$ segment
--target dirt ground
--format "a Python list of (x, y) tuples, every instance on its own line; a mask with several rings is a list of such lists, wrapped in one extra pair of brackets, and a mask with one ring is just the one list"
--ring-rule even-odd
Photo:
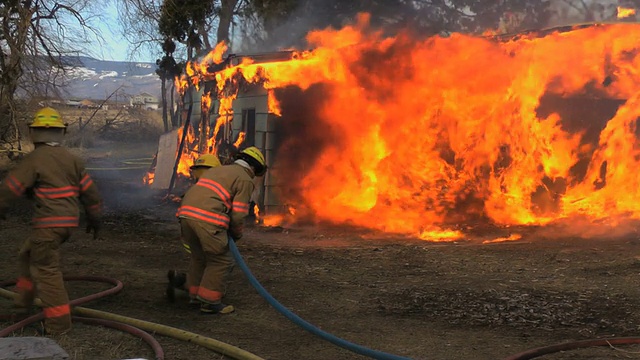
[[(450, 243), (435, 243), (348, 228), (302, 226), (289, 228), (253, 226), (238, 245), (246, 262), (263, 286), (280, 302), (301, 317), (331, 334), (370, 348), (415, 359), (501, 359), (528, 349), (574, 340), (637, 336), (640, 332), (640, 238), (636, 235), (619, 238), (580, 239), (576, 238), (548, 239), (531, 229), (518, 229), (524, 236), (517, 241), (482, 244), (482, 239), (507, 235), (514, 229), (495, 229), (472, 238)], [(85, 306), (184, 329), (234, 345), (266, 359), (359, 359), (364, 358), (327, 342), (294, 325), (262, 299), (237, 267), (231, 275), (226, 301), (238, 309), (233, 315), (203, 316), (182, 302), (168, 303), (164, 296), (167, 269), (185, 269), (188, 258), (179, 245), (177, 224), (174, 215), (178, 203), (162, 201), (162, 194), (149, 190), (140, 183), (145, 170), (101, 170), (97, 167), (122, 167), (121, 159), (150, 157), (155, 150), (154, 144), (108, 144), (82, 152), (106, 200), (106, 222), (101, 240), (94, 240), (79, 229), (63, 247), (63, 268), (66, 275), (100, 275), (120, 279), (126, 286), (120, 294), (89, 303)], [(56, 339), (74, 359), (98, 359), (153, 358), (152, 352), (140, 339), (114, 330), (76, 323), (73, 333)], [(0, 281), (16, 278), (15, 257), (22, 240), (29, 235), (30, 210), (26, 201), (20, 201), (0, 224)], [(640, 359), (640, 346), (611, 346), (547, 355), (544, 359)], [(168, 359), (222, 359), (226, 358), (196, 345), (158, 336)], [(96, 284), (69, 282), (69, 291), (74, 298), (97, 291)], [(11, 312), (11, 302), (1, 299), (0, 309)], [(36, 335), (29, 327), (16, 337)]]

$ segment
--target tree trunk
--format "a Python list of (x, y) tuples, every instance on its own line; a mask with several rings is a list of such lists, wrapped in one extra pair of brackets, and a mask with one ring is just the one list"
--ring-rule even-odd
[(36, 8), (26, 7), (18, 7), (17, 16), (9, 11), (17, 9), (4, 7), (1, 16), (1, 33), (4, 40), (9, 51), (3, 49), (0, 55), (0, 126), (1, 131), (0, 135), (0, 140), (11, 142), (19, 140), (19, 132), (16, 117), (15, 99), (14, 95), (18, 87), (18, 83), (23, 73), (23, 66), (22, 62), (31, 24), (31, 20)]
[(170, 105), (169, 109), (170, 113), (172, 128), (174, 129), (180, 126), (179, 120), (176, 113), (175, 108), (175, 101), (174, 97), (175, 93), (175, 83), (173, 80), (172, 83), (170, 90)]
[(228, 44), (230, 43), (230, 39), (229, 34), (230, 26), (233, 19), (234, 14), (234, 10), (239, 0), (222, 0), (221, 3), (220, 17), (218, 25), (217, 34), (217, 43), (224, 41)]
[(167, 115), (167, 104), (166, 83), (166, 76), (162, 73), (161, 80), (161, 85), (162, 107), (162, 114), (164, 127), (164, 131), (165, 133), (169, 131), (170, 127), (169, 126), (169, 121)]

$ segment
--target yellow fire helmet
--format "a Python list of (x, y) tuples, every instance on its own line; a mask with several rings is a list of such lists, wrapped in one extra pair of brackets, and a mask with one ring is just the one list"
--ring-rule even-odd
[(38, 111), (35, 116), (33, 122), (29, 126), (32, 128), (59, 128), (63, 129), (67, 127), (67, 126), (63, 121), (61, 116), (59, 112), (54, 109), (50, 107), (45, 107)]
[(261, 151), (257, 148), (257, 147), (253, 146), (245, 149), (240, 152), (247, 155), (258, 161), (259, 165), (266, 166), (265, 158)]
[(265, 158), (261, 151), (255, 146), (251, 146), (241, 151), (238, 157), (246, 161), (254, 168), (256, 176), (261, 176), (265, 174), (267, 169)]
[(194, 163), (191, 167), (191, 169), (202, 167), (211, 168), (221, 166), (221, 163), (216, 155), (210, 154), (205, 154), (197, 158)]

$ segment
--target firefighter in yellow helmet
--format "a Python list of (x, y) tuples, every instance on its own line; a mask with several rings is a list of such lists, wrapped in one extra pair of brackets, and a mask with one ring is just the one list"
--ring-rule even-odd
[(232, 267), (233, 261), (229, 252), (228, 241), (229, 234), (234, 240), (242, 239), (244, 219), (249, 212), (249, 202), (254, 189), (253, 178), (266, 174), (267, 166), (262, 152), (257, 147), (248, 147), (237, 154), (234, 163), (207, 170), (193, 187), (188, 190), (177, 213), (181, 226), (182, 236), (191, 249), (191, 258), (187, 278), (187, 287), (192, 303), (199, 303), (201, 312), (207, 314), (226, 314), (234, 311), (234, 306), (223, 304), (222, 299), (225, 292), (226, 276)]
[[(197, 182), (205, 171), (211, 168), (221, 166), (219, 158), (213, 154), (204, 154), (197, 158), (194, 163), (190, 168), (191, 172), (191, 177), (194, 183)], [(175, 270), (169, 270), (167, 275), (168, 279), (168, 283), (166, 293), (168, 300), (172, 302), (175, 301), (175, 290), (177, 289), (187, 291), (185, 287), (186, 279), (186, 273)], [(190, 246), (183, 240), (185, 239), (181, 237), (181, 242), (184, 249), (188, 254), (191, 254)]]
[[(195, 184), (199, 180), (202, 175), (206, 170), (220, 166), (221, 166), (221, 162), (217, 156), (213, 154), (204, 154), (195, 160), (193, 165), (190, 168), (191, 172), (191, 176)], [(190, 250), (189, 245), (183, 242), (183, 246), (186, 252), (190, 254)], [(185, 278), (186, 280), (186, 273)]]
[(208, 169), (216, 167), (221, 166), (221, 163), (217, 156), (213, 154), (204, 154), (199, 157), (190, 168), (192, 177), (196, 182), (202, 175)]
[(35, 147), (5, 178), (0, 185), (0, 217), (18, 196), (30, 194), (36, 203), (33, 221), (34, 230), (31, 236), (25, 240), (19, 253), (19, 275), (16, 285), (17, 294), (16, 305), (24, 312), (28, 312), (36, 295), (42, 300), (44, 317), (45, 333), (54, 335), (68, 332), (71, 328), (71, 318), (69, 300), (64, 284), (60, 264), (60, 246), (71, 236), (71, 229), (80, 226), (80, 206), (84, 207), (88, 219), (87, 233), (93, 231), (96, 239), (101, 221), (101, 198), (97, 188), (92, 179), (86, 171), (82, 160), (71, 153), (61, 145), (67, 127), (57, 110), (48, 107), (39, 110), (30, 126), (30, 135)]

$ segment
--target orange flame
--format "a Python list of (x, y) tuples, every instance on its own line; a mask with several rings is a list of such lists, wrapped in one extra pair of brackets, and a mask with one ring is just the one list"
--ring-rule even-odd
[(261, 219), (264, 226), (279, 226), (283, 224), (285, 220), (285, 216), (284, 215), (276, 214), (272, 214), (274, 215), (269, 215), (265, 216)]
[(200, 82), (200, 73), (198, 72), (199, 68), (198, 66), (191, 61), (189, 61), (186, 65), (185, 69), (187, 77), (190, 79), (196, 90), (199, 90)]
[(424, 230), (419, 233), (418, 238), (425, 240), (436, 242), (445, 242), (458, 240), (464, 236), (460, 231), (452, 230), (430, 229), (432, 230)]
[(214, 49), (208, 53), (200, 63), (199, 66), (199, 71), (202, 73), (208, 73), (208, 65), (212, 63), (215, 64), (220, 64), (222, 61), (222, 57), (228, 48), (227, 44), (223, 41), (216, 45)]
[(490, 240), (487, 240), (483, 241), (483, 244), (499, 243), (519, 240), (522, 238), (522, 234), (511, 234), (510, 236), (506, 237), (501, 237)]
[(238, 138), (234, 144), (234, 147), (239, 148), (240, 146), (244, 141), (246, 136), (245, 132), (240, 132), (238, 136)]
[(176, 91), (181, 95), (184, 95), (189, 85), (186, 75), (182, 74), (181, 76), (177, 77), (174, 79)]
[(626, 18), (632, 16), (636, 14), (636, 10), (633, 8), (627, 8), (619, 6), (617, 8), (617, 18), (619, 19)]
[[(183, 151), (179, 161), (176, 173), (182, 175), (186, 177), (190, 176), (190, 169), (193, 165), (195, 161), (198, 157), (200, 155), (197, 148), (197, 140), (193, 128), (189, 125), (187, 133), (185, 140), (185, 146), (183, 147)], [(183, 128), (178, 129), (178, 142), (182, 140)], [(192, 145), (193, 143), (193, 147), (189, 147)]]
[(255, 218), (255, 223), (258, 224), (259, 224), (261, 220), (260, 211), (258, 205), (256, 204), (253, 209), (254, 210)]
[(268, 111), (269, 113), (277, 116), (281, 116), (281, 113), (280, 104), (276, 98), (274, 93), (272, 89), (269, 89), (267, 92), (268, 95), (267, 99), (268, 107)]
[(156, 174), (152, 171), (150, 171), (146, 173), (143, 178), (143, 182), (145, 185), (149, 185), (153, 184), (155, 175)]

